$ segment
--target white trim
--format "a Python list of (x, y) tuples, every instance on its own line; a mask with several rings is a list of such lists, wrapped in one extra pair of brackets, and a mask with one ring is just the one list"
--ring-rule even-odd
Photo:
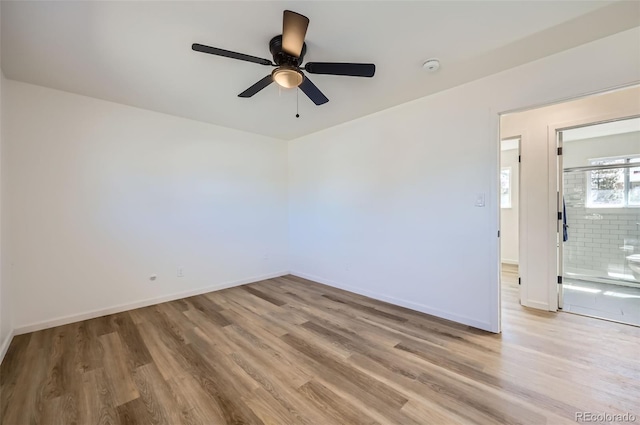
[[(546, 107), (565, 103), (590, 97), (621, 91), (626, 89), (640, 86), (640, 80), (634, 80), (634, 81), (605, 88), (598, 90), (598, 89), (580, 94), (571, 95), (546, 102), (537, 103), (522, 107), (512, 109), (500, 112), (501, 115), (518, 113), (537, 109), (541, 109)], [(504, 139), (512, 138), (510, 136)]]
[[(559, 185), (561, 165), (562, 157), (557, 154), (558, 148), (562, 146), (556, 127), (547, 120), (547, 159), (548, 191), (547, 216), (548, 218), (546, 236), (547, 240), (547, 249), (546, 253), (547, 259), (547, 280), (548, 284), (547, 295), (548, 299), (546, 309), (550, 311), (557, 311), (560, 301), (558, 297), (557, 276), (560, 276), (562, 264), (558, 264), (563, 260), (559, 256), (559, 250), (558, 246), (562, 247), (562, 242), (558, 243), (558, 237), (562, 234), (559, 225), (558, 212), (562, 212), (563, 185)], [(529, 300), (529, 305), (537, 302)]]
[(490, 191), (491, 195), (495, 197), (495, 206), (493, 218), (495, 225), (495, 230), (498, 237), (493, 238), (493, 247), (494, 259), (490, 265), (492, 280), (492, 284), (489, 293), (490, 322), (484, 326), (480, 325), (472, 325), (496, 333), (502, 333), (502, 328), (501, 324), (502, 316), (501, 266), (498, 260), (502, 257), (500, 232), (501, 228), (501, 219), (502, 211), (500, 207), (500, 191), (501, 147), (502, 140), (501, 127), (501, 116), (497, 111), (492, 109), (489, 115), (490, 134), (495, 144), (494, 161), (491, 165), (495, 173), (494, 176), (495, 180)]
[(550, 311), (554, 312), (558, 310), (553, 310), (550, 308), (548, 303), (536, 301), (527, 300), (526, 304), (524, 299), (523, 301), (522, 299), (521, 305), (525, 307), (532, 308), (540, 310)]
[(15, 335), (23, 334), (37, 331), (53, 327), (95, 318), (107, 315), (135, 309), (170, 301), (242, 285), (282, 276), (289, 274), (288, 270), (275, 273), (232, 281), (197, 289), (134, 302), (82, 313), (70, 315), (17, 327), (14, 331)]
[(0, 365), (2, 362), (7, 352), (14, 335), (14, 330), (11, 330), (8, 334), (7, 336), (0, 346)]
[(453, 314), (421, 304), (406, 300), (400, 299), (386, 295), (372, 292), (368, 290), (343, 284), (327, 279), (301, 272), (291, 271), (291, 275), (314, 281), (320, 283), (340, 289), (389, 303), (416, 311), (442, 318), (473, 327), (491, 332), (498, 333), (500, 329), (493, 329), (491, 323), (487, 322), (478, 321), (469, 317)]
[(519, 264), (518, 260), (506, 259), (501, 259), (501, 263), (505, 264), (514, 265), (519, 265)]

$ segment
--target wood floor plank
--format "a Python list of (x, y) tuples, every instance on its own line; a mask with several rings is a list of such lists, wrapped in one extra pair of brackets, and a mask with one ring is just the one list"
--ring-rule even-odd
[(497, 335), (296, 277), (285, 276), (14, 337), (0, 368), (0, 425), (53, 424), (156, 424), (215, 425), (234, 424), (315, 425), (369, 424), (410, 425), (441, 424), (574, 424), (576, 411), (640, 414), (640, 359), (640, 328), (567, 314), (536, 311), (518, 305), (517, 273), (507, 267), (503, 287), (503, 334)]
[(131, 374), (126, 355), (125, 349), (118, 334), (114, 332), (113, 333), (105, 334), (99, 337), (104, 350), (103, 365), (106, 377), (113, 389), (112, 396), (117, 407), (136, 399), (140, 396)]
[(278, 297), (267, 294), (267, 293), (248, 285), (241, 286), (241, 288), (255, 296), (273, 304), (277, 306), (282, 306), (287, 303), (277, 298)]
[(206, 315), (209, 319), (209, 320), (213, 321), (220, 326), (226, 326), (230, 324), (230, 323), (224, 316), (220, 314), (220, 307), (205, 297), (192, 297), (185, 300), (188, 304), (193, 306), (195, 310), (199, 311)]
[(470, 421), (458, 416), (454, 411), (449, 411), (444, 414), (438, 409), (434, 409), (431, 405), (427, 406), (419, 401), (412, 399), (402, 407), (401, 411), (413, 420), (419, 423), (432, 424), (466, 425)]
[(96, 318), (85, 321), (90, 328), (93, 334), (93, 336), (97, 337), (114, 332), (115, 332), (115, 327), (113, 321), (114, 316), (103, 316)]
[(222, 411), (216, 403), (212, 403), (210, 397), (193, 377), (185, 375), (183, 376), (172, 378), (166, 381), (174, 398), (180, 409), (182, 421), (185, 425), (218, 424), (226, 424)]
[(295, 302), (289, 301), (285, 308), (291, 309), (305, 319), (301, 324), (308, 321), (312, 321), (323, 325), (332, 329), (339, 329), (341, 333), (350, 338), (355, 336), (359, 336), (366, 340), (371, 341), (378, 346), (382, 345), (392, 347), (402, 341), (402, 337), (396, 333), (392, 332), (383, 332), (359, 321), (353, 316), (334, 311), (328, 311), (320, 307), (323, 307), (316, 303), (314, 298), (303, 299), (302, 297), (298, 297)]
[(363, 402), (371, 405), (371, 408), (391, 418), (397, 418), (397, 411), (409, 400), (399, 392), (372, 377), (357, 370), (344, 363), (316, 345), (311, 344), (296, 335), (288, 334), (281, 338), (294, 348), (307, 356), (322, 379), (322, 380), (331, 382), (333, 386), (337, 386), (347, 389), (351, 393), (353, 398), (357, 398)]
[(119, 405), (117, 408), (119, 423), (131, 425), (148, 425), (155, 424), (158, 422), (154, 422), (155, 418), (150, 419), (148, 414), (147, 409), (141, 399), (137, 398), (126, 403)]
[(292, 395), (292, 391), (286, 384), (282, 384), (282, 380), (277, 377), (268, 377), (268, 374), (261, 373), (259, 367), (264, 364), (254, 358), (253, 361), (248, 361), (245, 357), (238, 353), (233, 353), (232, 356), (237, 365), (240, 367), (259, 384), (260, 388), (256, 389), (252, 394), (244, 397), (247, 402), (252, 408), (257, 407), (256, 412), (261, 411), (269, 412), (270, 417), (278, 416), (286, 419), (278, 423), (297, 423), (303, 425), (312, 425), (315, 423), (320, 423), (327, 419), (309, 409), (305, 409), (302, 413), (300, 408), (301, 404), (299, 398)]
[(275, 312), (280, 311), (280, 307), (273, 304), (261, 298), (248, 293), (239, 287), (235, 287), (223, 293), (223, 297), (227, 299), (232, 306), (241, 306), (251, 311), (256, 314), (261, 316), (271, 312)]
[(51, 345), (49, 348), (48, 364), (46, 378), (41, 395), (44, 400), (49, 400), (59, 397), (63, 394), (65, 389), (63, 384), (64, 374), (65, 372), (63, 368), (64, 341), (65, 335), (64, 328), (57, 328), (49, 329), (47, 333), (51, 335)]
[[(47, 377), (48, 372), (48, 358), (49, 352), (39, 346), (38, 338), (31, 338), (25, 351), (18, 361), (17, 378), (12, 392), (5, 393), (4, 386), (0, 389), (0, 396), (3, 398), (10, 396), (11, 398), (2, 404), (7, 406), (2, 413), (2, 424), (24, 424), (37, 422), (40, 417), (43, 410), (41, 392)], [(41, 336), (45, 332), (40, 332)]]
[[(488, 421), (483, 421), (482, 418), (477, 417), (470, 421), (457, 414), (458, 410), (465, 412), (465, 407), (455, 402), (445, 399), (437, 392), (432, 391), (417, 380), (416, 374), (419, 369), (419, 365), (405, 365), (403, 361), (394, 359), (394, 365), (390, 367), (381, 367), (380, 363), (360, 354), (355, 354), (349, 359), (352, 366), (375, 377), (388, 385), (404, 392), (409, 400), (400, 410), (417, 423), (432, 423), (436, 424), (452, 422), (459, 419), (464, 423), (492, 424)], [(425, 411), (430, 412), (425, 415)]]
[[(251, 354), (254, 358), (258, 358), (267, 370), (278, 370), (278, 376), (285, 378), (292, 387), (297, 387), (312, 379), (314, 373), (305, 368), (303, 361), (304, 355), (296, 351), (288, 351), (288, 346), (284, 342), (268, 333), (260, 333), (258, 329), (250, 329), (251, 331), (239, 326), (234, 325), (224, 329), (228, 337), (239, 348), (239, 352)], [(255, 336), (259, 333), (260, 337)]]
[(511, 402), (504, 392), (497, 397), (486, 397), (486, 393), (478, 391), (479, 387), (460, 380), (452, 379), (445, 375), (434, 373), (422, 372), (418, 378), (419, 382), (438, 392), (445, 397), (458, 402), (465, 406), (469, 413), (467, 418), (472, 419), (480, 416), (484, 416), (497, 423), (521, 424), (544, 423), (545, 421), (544, 417), (533, 410)]
[(222, 311), (222, 314), (232, 323), (241, 328), (248, 329), (260, 328), (269, 333), (277, 337), (279, 337), (289, 332), (289, 329), (284, 324), (272, 319), (271, 313), (260, 315), (239, 305), (234, 305), (229, 308)]
[(373, 315), (378, 315), (386, 318), (392, 320), (400, 322), (406, 322), (408, 319), (394, 314), (388, 313), (378, 309), (352, 301), (347, 300), (347, 299), (325, 294), (324, 297), (332, 301), (348, 305), (351, 307), (358, 309)]
[(210, 339), (210, 335), (195, 327), (194, 332), (194, 341), (192, 344), (197, 351), (205, 351), (209, 354), (205, 360), (216, 371), (230, 381), (235, 388), (235, 393), (242, 394), (253, 391), (259, 387), (254, 380), (241, 369), (238, 365), (233, 362), (231, 348), (227, 343), (223, 344), (214, 344)]
[(138, 329), (129, 314), (125, 312), (114, 315), (114, 320), (118, 335), (119, 335), (125, 349), (130, 368), (134, 369), (152, 362), (151, 356), (146, 346), (143, 341)]
[(136, 368), (134, 375), (134, 380), (140, 396), (139, 400), (142, 402), (146, 412), (144, 419), (147, 424), (168, 425), (180, 424), (182, 421), (179, 408), (172, 397), (166, 383), (153, 363), (149, 363)]
[(302, 394), (331, 418), (333, 422), (337, 422), (346, 421), (343, 423), (348, 423), (354, 425), (373, 425), (377, 423), (364, 412), (358, 409), (346, 400), (343, 399), (321, 384), (314, 381), (310, 381), (298, 389)]
[[(258, 394), (263, 394), (261, 397), (262, 401), (267, 400), (278, 405), (271, 408), (277, 410), (280, 415), (288, 416), (289, 420), (284, 423), (307, 425), (330, 423), (324, 411), (306, 403), (303, 396), (297, 390), (297, 385), (292, 385), (292, 381), (284, 374), (272, 374), (268, 371), (286, 366), (272, 363), (268, 354), (262, 356), (254, 351), (247, 350), (242, 353), (233, 353), (234, 361), (262, 387), (253, 393)], [(265, 392), (271, 397), (266, 397)], [(231, 328), (225, 331), (231, 332)]]
[(149, 322), (144, 322), (138, 325), (141, 331), (142, 338), (154, 362), (165, 380), (181, 377), (188, 373), (182, 367), (173, 350), (171, 344), (166, 344), (163, 340), (160, 330), (153, 324)]
[(261, 419), (265, 425), (270, 425), (291, 424), (295, 423), (286, 410), (272, 399), (272, 397), (261, 388), (250, 394), (243, 396), (243, 402), (245, 402)]
[(203, 390), (218, 407), (226, 423), (239, 423), (262, 424), (261, 420), (248, 408), (241, 398), (242, 394), (239, 390), (240, 386), (229, 371), (223, 370), (221, 366), (203, 357), (205, 353), (197, 350), (191, 343), (185, 344), (183, 339), (176, 333), (174, 328), (164, 327), (160, 331), (168, 336), (163, 340), (172, 351), (174, 356), (178, 361), (182, 369), (191, 375)]
[(76, 341), (75, 363), (75, 367), (78, 372), (85, 372), (96, 369), (100, 366), (100, 355), (94, 355), (93, 346), (87, 323), (88, 322), (82, 322), (78, 324), (75, 337)]
[(177, 310), (169, 304), (163, 303), (155, 306), (151, 309), (149, 321), (153, 323), (153, 327), (157, 329), (161, 337), (166, 345), (170, 346), (176, 344), (178, 345), (190, 343), (188, 336), (190, 331), (194, 325), (188, 319), (183, 313)]
[[(0, 424), (3, 417), (14, 397), (14, 390), (17, 384), (20, 372), (24, 370), (23, 362), (30, 357), (27, 352), (31, 340), (32, 334), (21, 335), (15, 336), (5, 356), (5, 360), (0, 365)], [(37, 349), (31, 349), (37, 352)]]
[(83, 374), (83, 378), (80, 404), (79, 409), (79, 419), (78, 424), (92, 424), (101, 425), (114, 424), (118, 423), (118, 414), (114, 404), (113, 393), (113, 388), (110, 388), (102, 367), (88, 371)]

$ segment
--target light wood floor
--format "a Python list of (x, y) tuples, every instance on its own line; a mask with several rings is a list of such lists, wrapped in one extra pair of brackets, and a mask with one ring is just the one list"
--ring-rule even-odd
[(526, 310), (517, 304), (515, 278), (507, 272), (503, 292), (503, 335), (495, 335), (290, 276), (270, 280), (15, 337), (0, 369), (2, 424), (224, 424), (228, 423), (325, 425), (330, 424), (495, 424), (499, 423), (548, 424), (574, 423), (576, 411), (616, 413), (633, 412), (640, 417), (640, 328), (583, 317)]

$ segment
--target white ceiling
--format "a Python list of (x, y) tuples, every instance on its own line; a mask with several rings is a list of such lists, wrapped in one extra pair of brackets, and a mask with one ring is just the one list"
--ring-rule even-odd
[[(8, 78), (283, 139), (292, 139), (527, 62), (611, 34), (640, 25), (640, 2), (564, 1), (375, 1), (221, 2), (149, 1), (133, 2), (1, 1), (1, 67)], [(319, 75), (310, 77), (331, 101), (316, 107), (300, 92), (300, 118), (296, 120), (296, 90), (282, 91), (274, 84), (248, 100), (236, 96), (271, 71), (269, 67), (195, 52), (189, 47), (195, 42), (270, 59), (267, 42), (281, 31), (283, 9), (290, 9), (310, 17), (306, 61), (335, 61), (374, 62), (378, 69), (373, 79)], [(441, 59), (441, 69), (435, 74), (424, 73), (420, 65), (431, 56)]]

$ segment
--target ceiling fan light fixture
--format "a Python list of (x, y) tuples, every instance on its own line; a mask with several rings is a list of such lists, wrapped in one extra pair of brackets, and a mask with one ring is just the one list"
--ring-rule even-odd
[(272, 73), (272, 77), (275, 82), (279, 85), (284, 88), (296, 88), (303, 82), (304, 78), (303, 74), (297, 69), (292, 67), (285, 66), (281, 66), (275, 69)]

